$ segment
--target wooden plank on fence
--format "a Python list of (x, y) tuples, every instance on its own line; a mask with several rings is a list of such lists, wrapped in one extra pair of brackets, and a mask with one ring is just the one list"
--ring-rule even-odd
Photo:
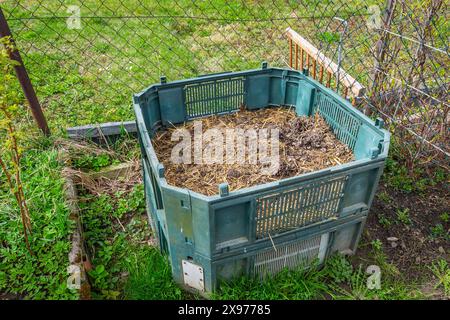
[[(290, 43), (294, 43), (300, 46), (301, 50), (314, 59), (327, 70), (330, 74), (336, 75), (338, 70), (338, 65), (328, 58), (313, 45), (300, 35), (291, 28), (286, 28), (286, 34), (289, 39)], [(349, 88), (354, 96), (357, 97), (364, 95), (365, 87), (360, 84), (356, 79), (351, 76), (340, 67), (339, 74), (339, 80), (345, 87)]]

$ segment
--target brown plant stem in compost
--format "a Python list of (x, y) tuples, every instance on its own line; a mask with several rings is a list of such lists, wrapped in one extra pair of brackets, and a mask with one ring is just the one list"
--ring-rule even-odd
[[(226, 149), (224, 145), (223, 163), (217, 164), (194, 164), (194, 121), (190, 121), (180, 125), (167, 128), (156, 133), (152, 140), (153, 145), (158, 158), (163, 164), (165, 168), (165, 177), (168, 183), (177, 187), (186, 188), (205, 195), (213, 195), (218, 194), (218, 184), (226, 182), (232, 191), (310, 172), (345, 163), (353, 160), (353, 153), (347, 146), (336, 138), (331, 129), (322, 117), (317, 114), (311, 117), (297, 116), (294, 109), (286, 107), (260, 109), (256, 111), (242, 110), (232, 114), (207, 117), (195, 120), (202, 122), (202, 132), (212, 128), (220, 130), (223, 136), (223, 143), (226, 142), (225, 129), (279, 129), (279, 167), (275, 174), (269, 175), (262, 173), (263, 164), (258, 160), (257, 164), (250, 164), (247, 152), (244, 164), (233, 163), (226, 163)], [(191, 164), (175, 163), (171, 160), (172, 149), (179, 143), (181, 139), (171, 139), (173, 133), (180, 128), (187, 129), (191, 135)], [(203, 142), (202, 153), (208, 147), (208, 143)]]

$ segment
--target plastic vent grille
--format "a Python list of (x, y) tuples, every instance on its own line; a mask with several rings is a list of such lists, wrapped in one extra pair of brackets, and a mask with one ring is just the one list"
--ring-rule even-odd
[(323, 235), (318, 235), (308, 239), (299, 241), (285, 245), (278, 246), (268, 251), (261, 252), (255, 255), (253, 269), (253, 273), (263, 279), (269, 275), (274, 275), (286, 268), (291, 269), (306, 267), (317, 259), (321, 262), (324, 258), (326, 249), (328, 244), (329, 235), (328, 233)]
[(363, 123), (349, 112), (345, 110), (342, 106), (331, 98), (324, 94), (320, 93), (317, 98), (317, 102), (313, 110), (313, 115), (316, 111), (323, 117), (330, 126), (338, 139), (349, 146), (353, 151), (355, 146), (360, 126)]
[(185, 98), (185, 103), (188, 117), (192, 118), (232, 111), (237, 110), (243, 104), (244, 94), (244, 77), (236, 77), (238, 78), (233, 78), (197, 83), (185, 86), (184, 90)]
[(256, 220), (256, 238), (260, 239), (307, 225), (337, 217), (340, 200), (343, 194), (344, 187), (347, 177), (344, 176), (332, 179), (313, 183), (271, 194), (266, 195), (257, 199)]

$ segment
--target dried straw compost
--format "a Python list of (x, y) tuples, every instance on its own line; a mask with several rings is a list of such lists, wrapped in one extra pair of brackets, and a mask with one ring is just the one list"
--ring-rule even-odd
[[(244, 164), (214, 164), (179, 164), (171, 162), (171, 155), (173, 147), (178, 144), (179, 140), (171, 141), (172, 133), (178, 128), (184, 128), (188, 130), (193, 138), (194, 126), (192, 121), (160, 131), (152, 139), (153, 145), (158, 158), (163, 164), (165, 168), (165, 176), (169, 184), (182, 188), (186, 188), (205, 195), (213, 195), (218, 194), (218, 184), (227, 182), (231, 191), (282, 179), (348, 162), (353, 160), (352, 151), (335, 137), (330, 128), (323, 118), (317, 114), (311, 117), (298, 117), (292, 108), (279, 107), (262, 109), (255, 111), (242, 110), (238, 112), (226, 115), (205, 117), (197, 120), (202, 122), (203, 132), (212, 128), (218, 129), (224, 133), (226, 129), (236, 128), (245, 129), (279, 129), (279, 157), (280, 165), (278, 171), (273, 175), (261, 174), (263, 163), (249, 164), (247, 160)], [(192, 142), (192, 156), (194, 153), (194, 143)], [(203, 151), (208, 146), (204, 144)]]

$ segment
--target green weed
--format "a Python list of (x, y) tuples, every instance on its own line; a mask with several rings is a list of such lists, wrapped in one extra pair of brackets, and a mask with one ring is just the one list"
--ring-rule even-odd
[(443, 212), (445, 213), (442, 213), (439, 217), (442, 222), (447, 223), (450, 221), (450, 216), (448, 212)]
[(386, 160), (386, 168), (383, 176), (384, 180), (388, 185), (396, 190), (406, 192), (416, 192), (423, 193), (428, 187), (433, 186), (448, 180), (448, 172), (447, 172), (440, 168), (435, 168), (431, 175), (420, 166), (414, 166), (414, 169), (408, 170), (406, 164), (407, 162), (405, 158), (396, 147), (397, 142), (394, 138), (391, 142), (392, 147), (389, 156)]
[(431, 227), (431, 238), (441, 238), (450, 240), (450, 235), (448, 230), (446, 230), (444, 226), (440, 223), (438, 223)]
[(381, 225), (385, 227), (388, 227), (392, 225), (392, 221), (383, 215), (380, 215), (378, 219), (378, 220), (380, 224)]
[(0, 244), (0, 291), (22, 295), (29, 299), (77, 299), (77, 293), (67, 288), (67, 281), (68, 253), (70, 249), (68, 238), (73, 226), (68, 218), (69, 212), (65, 202), (63, 186), (64, 181), (60, 173), (61, 168), (57, 156), (57, 150), (49, 149), (47, 150), (31, 150), (25, 151), (22, 160), (22, 178), (30, 212), (33, 232), (30, 237), (30, 245), (34, 255), (30, 255), (24, 245), (20, 218), (17, 213), (18, 208), (4, 188), (3, 177), (0, 176)]
[(350, 280), (346, 286), (333, 286), (335, 292), (331, 294), (334, 299), (345, 300), (405, 300), (422, 298), (423, 296), (414, 286), (406, 284), (400, 281), (393, 281), (391, 277), (386, 277), (381, 268), (380, 277), (380, 288), (370, 288), (368, 285), (368, 278), (369, 276), (361, 266), (358, 267), (352, 275)]
[(73, 159), (73, 166), (78, 169), (80, 169), (98, 171), (102, 168), (103, 168), (117, 162), (118, 161), (113, 160), (109, 154), (102, 154), (96, 155), (86, 154), (81, 157)]
[(382, 191), (384, 192), (377, 193), (377, 198), (383, 202), (387, 203), (387, 204), (391, 203), (392, 200), (388, 193), (386, 191)]
[(371, 245), (375, 252), (377, 252), (382, 251), (383, 245), (381, 241), (382, 240), (376, 239), (371, 242)]
[(383, 248), (383, 244), (381, 240), (377, 239), (371, 242), (372, 249), (374, 249), (369, 253), (369, 257), (370, 255), (374, 261), (376, 265), (380, 266), (385, 274), (388, 274), (393, 277), (396, 277), (400, 275), (398, 268), (394, 265), (388, 262), (385, 254)]
[(408, 192), (412, 192), (414, 189), (414, 179), (409, 173), (406, 167), (402, 165), (397, 161), (389, 157), (386, 160), (386, 168), (384, 176), (387, 181), (387, 183), (395, 189)]
[(407, 208), (403, 208), (405, 209), (397, 209), (396, 213), (397, 217), (397, 220), (402, 223), (406, 225), (410, 225), (412, 223), (410, 217), (409, 213), (409, 209)]
[(450, 269), (449, 265), (447, 261), (443, 259), (441, 259), (438, 261), (433, 263), (431, 267), (429, 267), (433, 274), (437, 279), (437, 283), (434, 288), (442, 287), (444, 291), (444, 293), (449, 299), (450, 297)]
[(353, 273), (353, 267), (346, 257), (340, 254), (336, 254), (328, 259), (325, 266), (324, 270), (326, 274), (331, 280), (332, 282), (340, 284), (348, 282), (351, 278)]

